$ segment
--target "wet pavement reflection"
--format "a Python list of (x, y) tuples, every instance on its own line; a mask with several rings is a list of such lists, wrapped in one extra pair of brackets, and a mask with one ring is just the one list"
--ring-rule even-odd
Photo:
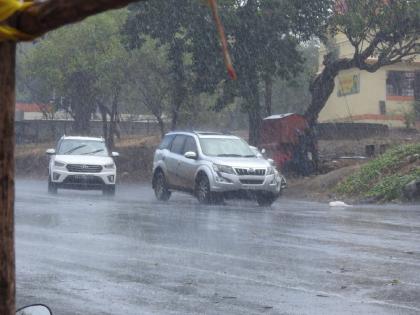
[(157, 202), (150, 187), (146, 185), (122, 185), (113, 199), (96, 192), (59, 191), (58, 195), (47, 195), (46, 182), (31, 180), (17, 180), (16, 196), (17, 306), (38, 302), (50, 305), (55, 314), (321, 314), (420, 314), (420, 205), (362, 206), (343, 209), (331, 208), (324, 204), (281, 199), (270, 208), (260, 208), (248, 201), (229, 201), (223, 206), (200, 206), (193, 197), (175, 193), (168, 203)]

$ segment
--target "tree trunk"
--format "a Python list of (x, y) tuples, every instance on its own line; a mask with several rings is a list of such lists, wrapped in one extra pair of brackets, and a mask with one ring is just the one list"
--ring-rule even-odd
[(163, 117), (157, 116), (155, 116), (157, 120), (159, 127), (161, 135), (162, 139), (163, 138), (165, 134), (165, 129), (164, 122), (162, 118)]
[(120, 92), (120, 88), (117, 88), (115, 91), (112, 102), (110, 118), (110, 128), (107, 141), (108, 148), (112, 151), (112, 149), (113, 151), (115, 146), (114, 137), (117, 133), (117, 123), (118, 105), (118, 101)]
[(107, 116), (108, 112), (106, 107), (104, 105), (100, 104), (98, 104), (98, 107), (101, 114), (102, 122), (103, 138), (106, 139), (108, 138), (108, 125)]
[(325, 66), (322, 72), (315, 78), (310, 87), (311, 97), (311, 102), (304, 115), (310, 127), (310, 132), (309, 134), (313, 149), (313, 158), (315, 170), (318, 170), (319, 162), (319, 156), (317, 139), (315, 129), (320, 112), (321, 112), (333, 91), (335, 86), (335, 77), (339, 74), (340, 70), (350, 69), (354, 65), (347, 59), (340, 59), (333, 62), (324, 64)]
[(265, 107), (267, 117), (272, 115), (272, 89), (273, 85), (272, 78), (270, 77), (266, 77), (265, 80)]
[(335, 87), (335, 78), (339, 73), (340, 71), (350, 69), (356, 66), (354, 60), (345, 58), (334, 60), (335, 61), (330, 60), (330, 53), (324, 57), (324, 68), (320, 74), (316, 76), (314, 80), (311, 84), (309, 89), (311, 93), (311, 102), (304, 115), (308, 122), (311, 127), (316, 124), (319, 114), (326, 104)]
[[(89, 135), (90, 127), (91, 112), (84, 110), (75, 110), (74, 112), (73, 133), (77, 134), (78, 135)], [(80, 106), (85, 106), (83, 105), (77, 105)]]
[(334, 71), (332, 72), (328, 71), (327, 73), (322, 73), (317, 76), (313, 82), (310, 87), (311, 97), (311, 103), (310, 105), (304, 114), (309, 124), (312, 125), (316, 124), (319, 114), (324, 107), (334, 89), (335, 85), (334, 81), (335, 77), (338, 73), (338, 71)]
[(259, 108), (251, 108), (253, 109), (249, 109), (248, 113), (249, 125), (249, 142), (251, 145), (258, 146), (258, 145), (260, 138), (260, 132), (262, 120), (261, 115)]
[(0, 45), (0, 143), (0, 176), (1, 180), (0, 189), (0, 195), (1, 199), (0, 204), (0, 315), (15, 315), (15, 265), (14, 261), (15, 257), (14, 246), (14, 125), (15, 103), (15, 51), (16, 47), (15, 43), (7, 42), (2, 42)]

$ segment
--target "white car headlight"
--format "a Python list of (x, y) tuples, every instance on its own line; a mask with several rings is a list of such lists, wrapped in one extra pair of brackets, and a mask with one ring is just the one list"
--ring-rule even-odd
[(54, 161), (54, 166), (59, 167), (63, 167), (67, 164), (58, 161)]
[(213, 168), (215, 172), (222, 173), (231, 174), (235, 174), (234, 169), (230, 166), (215, 164), (213, 164)]
[(104, 168), (109, 169), (114, 169), (115, 168), (115, 164), (113, 163), (108, 164), (104, 165)]

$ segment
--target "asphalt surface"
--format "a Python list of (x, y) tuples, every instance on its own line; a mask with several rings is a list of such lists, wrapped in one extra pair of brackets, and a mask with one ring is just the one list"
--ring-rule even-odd
[(155, 202), (152, 190), (146, 185), (121, 186), (115, 198), (104, 197), (98, 192), (59, 191), (57, 196), (48, 195), (44, 181), (17, 180), (16, 198), (17, 306), (39, 302), (47, 304), (53, 309), (54, 315), (95, 314), (298, 314), (420, 314), (420, 206), (369, 206), (346, 208), (332, 208), (324, 204), (281, 199), (270, 208), (259, 208), (252, 202), (229, 201), (225, 206), (201, 206), (189, 195), (174, 194), (168, 203)]

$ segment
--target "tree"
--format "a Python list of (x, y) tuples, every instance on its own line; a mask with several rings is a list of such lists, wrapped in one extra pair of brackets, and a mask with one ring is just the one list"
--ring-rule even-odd
[[(216, 56), (218, 43), (208, 18), (195, 14), (193, 25), (198, 25), (202, 31), (192, 40), (193, 70), (196, 75), (195, 86), (201, 91), (213, 91), (217, 89), (222, 89), (221, 97), (215, 109), (219, 110), (225, 107), (237, 97), (241, 99), (242, 109), (248, 114), (249, 128), (249, 141), (254, 144), (258, 143), (260, 127), (263, 113), (267, 110), (271, 111), (272, 90), (271, 86), (276, 78), (292, 79), (301, 71), (304, 60), (299, 50), (299, 42), (308, 39), (322, 27), (322, 22), (328, 14), (326, 1), (281, 1), (271, 0), (265, 1), (250, 0), (246, 1), (223, 1), (223, 19), (229, 33), (232, 56), (238, 75), (238, 81), (221, 81), (220, 73), (224, 70), (222, 61)], [(262, 86), (265, 86), (265, 106), (263, 107)], [(194, 26), (187, 25), (189, 30)], [(201, 33), (208, 34), (205, 38)]]
[(157, 47), (155, 40), (147, 39), (144, 43), (141, 48), (134, 49), (130, 51), (129, 66), (130, 70), (128, 74), (130, 80), (130, 84), (127, 93), (129, 93), (130, 102), (137, 104), (140, 103), (155, 117), (158, 123), (162, 138), (165, 133), (165, 120), (164, 113), (170, 110), (169, 102), (171, 91), (171, 80), (169, 76), (169, 68), (167, 60), (167, 51), (162, 47)]
[[(370, 72), (374, 72), (382, 67), (404, 61), (409, 61), (417, 54), (416, 50), (420, 36), (420, 2), (408, 0), (388, 0), (384, 1), (370, 0), (341, 0), (336, 2), (332, 15), (329, 20), (328, 27), (319, 36), (329, 51), (323, 61), (323, 71), (316, 76), (310, 87), (311, 103), (304, 114), (312, 126), (315, 124), (319, 114), (325, 105), (335, 86), (334, 80), (341, 70), (356, 68)], [(339, 57), (335, 51), (334, 38), (339, 33), (344, 34), (354, 49), (353, 57)]]
[[(103, 119), (103, 135), (107, 141), (109, 147), (113, 148), (119, 101), (121, 97), (121, 90), (128, 81), (126, 75), (129, 68), (127, 64), (128, 54), (121, 42), (120, 28), (126, 16), (126, 10), (105, 14), (89, 19), (83, 24), (70, 26), (60, 29), (49, 34), (19, 55), (21, 60), (17, 71), (21, 90), (26, 90), (26, 95), (30, 95), (32, 101), (48, 104), (50, 101), (55, 105), (55, 109), (63, 109), (69, 112), (74, 119), (73, 132), (81, 134), (89, 132), (89, 124), (92, 115), (98, 108)], [(106, 121), (109, 116), (110, 122)]]
[(150, 1), (137, 4), (130, 7), (131, 13), (125, 27), (125, 34), (127, 35), (129, 48), (137, 49), (143, 45), (147, 36), (157, 40), (157, 44), (163, 46), (167, 47), (167, 57), (169, 64), (169, 72), (168, 74), (171, 79), (173, 87), (171, 90), (171, 129), (175, 130), (177, 127), (180, 109), (183, 105), (187, 97), (187, 87), (189, 79), (188, 68), (188, 61), (185, 55), (190, 44), (190, 39), (188, 30), (186, 26), (191, 20), (191, 16), (195, 14), (193, 9), (200, 6), (192, 1), (166, 0), (168, 1)]
[[(14, 252), (14, 137), (15, 73), (16, 43), (12, 41), (2, 41), (0, 45), (0, 91), (0, 176), (2, 180), (0, 187), (0, 194), (1, 198), (0, 205), (0, 315), (15, 315), (15, 275)], [(99, 0), (94, 2), (82, 0), (48, 0), (40, 2), (36, 2), (26, 10), (18, 12), (7, 19), (6, 24), (17, 29), (20, 33), (15, 40), (33, 38), (64, 25), (82, 20), (88, 16), (111, 9), (120, 8), (135, 0)]]
[[(292, 79), (288, 80), (280, 78), (276, 78), (273, 80), (272, 103), (271, 109), (275, 113), (289, 113), (291, 112), (303, 114), (307, 108), (311, 98), (309, 90), (309, 86), (316, 75), (318, 71), (318, 61), (319, 41), (315, 40), (311, 40), (311, 41), (300, 44), (299, 50), (305, 60), (301, 71)], [(265, 102), (266, 109), (265, 112), (268, 117), (270, 113), (267, 107), (267, 102)]]

